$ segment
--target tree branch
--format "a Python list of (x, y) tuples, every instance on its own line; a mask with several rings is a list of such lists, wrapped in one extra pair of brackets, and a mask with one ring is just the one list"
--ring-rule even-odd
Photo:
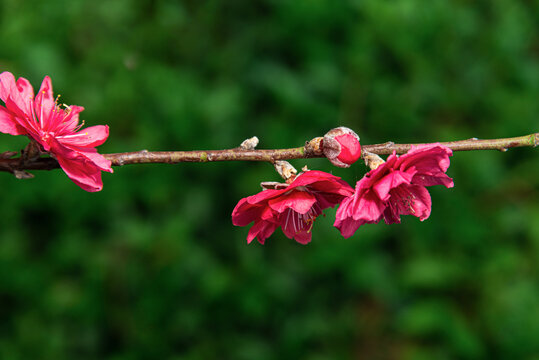
[[(244, 161), (261, 161), (274, 162), (278, 160), (284, 160), (308, 158), (319, 158), (324, 157), (322, 149), (322, 138), (318, 137), (311, 140), (301, 147), (285, 149), (262, 150), (246, 149), (241, 147), (223, 150), (167, 151), (152, 152), (145, 150), (134, 152), (103, 154), (114, 166), (121, 166), (131, 164), (160, 163), (173, 164), (184, 162)], [(506, 151), (510, 148), (517, 147), (536, 147), (539, 143), (539, 132), (528, 135), (510, 138), (479, 140), (475, 138), (464, 140), (439, 143), (455, 151), (492, 150)], [(0, 171), (4, 171), (14, 173), (26, 170), (50, 170), (59, 168), (58, 162), (52, 158), (40, 158), (33, 160), (29, 160), (22, 157), (16, 158), (5, 158), (16, 153), (6, 151), (5, 156), (0, 157)], [(391, 142), (387, 143), (361, 146), (363, 150), (380, 155), (392, 154), (394, 150), (397, 154), (405, 154), (413, 144), (395, 144)]]

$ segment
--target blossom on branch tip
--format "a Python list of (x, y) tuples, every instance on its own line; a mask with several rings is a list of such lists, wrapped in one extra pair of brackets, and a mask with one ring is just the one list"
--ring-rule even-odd
[(312, 170), (297, 175), (290, 185), (283, 184), (272, 189), (264, 190), (257, 194), (241, 199), (234, 209), (232, 215), (232, 223), (237, 226), (245, 226), (254, 222), (247, 236), (248, 244), (256, 237), (261, 244), (280, 226), (287, 237), (293, 239), (302, 244), (308, 244), (311, 240), (311, 231), (314, 221), (326, 208), (333, 207), (347, 197), (353, 194), (353, 188), (340, 178), (324, 172)]
[(346, 168), (357, 161), (361, 156), (360, 137), (352, 130), (345, 127), (339, 127), (331, 130), (323, 136), (323, 150), (324, 154), (333, 165)]
[(57, 161), (69, 178), (84, 190), (93, 192), (102, 190), (101, 171), (112, 172), (111, 163), (94, 148), (104, 143), (109, 135), (109, 128), (105, 125), (99, 125), (81, 129), (84, 123), (79, 124), (79, 113), (85, 109), (75, 105), (60, 107), (53, 95), (51, 79), (47, 75), (43, 81), (40, 89), (35, 98), (33, 89), (28, 80), (22, 77), (16, 80), (10, 72), (2, 72), (0, 76), (0, 98), (6, 105), (0, 107), (0, 132), (16, 135), (25, 135), (40, 145), (42, 150), (51, 154)]
[(454, 186), (452, 179), (445, 174), (450, 164), (449, 157), (453, 154), (450, 149), (439, 144), (428, 144), (426, 145), (412, 146), (409, 152), (399, 157), (394, 153), (388, 157), (386, 161), (373, 170), (369, 171), (364, 177), (357, 182), (354, 194), (343, 200), (337, 211), (334, 226), (338, 228), (345, 238), (352, 236), (359, 227), (366, 223), (377, 223), (383, 218), (387, 224), (400, 223), (400, 215), (412, 215), (417, 217), (422, 221), (430, 217), (431, 207), (431, 198), (425, 186), (443, 185), (449, 188)]

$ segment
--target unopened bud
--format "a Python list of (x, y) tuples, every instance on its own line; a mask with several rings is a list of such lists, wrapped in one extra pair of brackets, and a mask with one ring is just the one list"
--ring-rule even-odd
[(323, 150), (324, 154), (330, 161), (333, 165), (346, 168), (357, 161), (361, 156), (360, 137), (352, 130), (345, 127), (339, 127), (331, 130), (323, 137)]
[(259, 143), (259, 139), (255, 136), (245, 140), (240, 144), (240, 148), (246, 150), (254, 150), (258, 144)]

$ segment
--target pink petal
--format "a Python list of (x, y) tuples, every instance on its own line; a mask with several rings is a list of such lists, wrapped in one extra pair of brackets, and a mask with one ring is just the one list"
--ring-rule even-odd
[[(100, 191), (102, 188), (101, 170), (112, 172), (112, 169), (105, 166), (108, 161), (94, 149), (85, 149), (85, 152), (79, 152), (64, 146), (53, 138), (49, 140), (47, 145), (50, 146), (50, 151), (56, 158), (62, 168), (69, 178), (86, 191)], [(92, 150), (95, 152), (90, 152)]]
[(337, 211), (334, 226), (338, 228), (343, 236), (347, 238), (353, 235), (360, 226), (367, 223), (376, 223), (380, 221), (383, 216), (383, 213), (385, 209), (385, 203), (379, 199), (377, 195), (372, 190), (362, 191), (364, 190), (358, 192), (354, 195), (343, 200)]
[(55, 154), (57, 157), (61, 157), (70, 158), (82, 156), (92, 163), (100, 169), (112, 173), (113, 171), (111, 167), (111, 161), (105, 158), (103, 155), (99, 154), (95, 148), (91, 148), (70, 146), (67, 145), (55, 138), (56, 142), (53, 144), (51, 140), (51, 152)]
[(73, 159), (66, 158), (57, 156), (57, 159), (61, 167), (71, 180), (85, 191), (94, 192), (102, 190), (103, 186), (101, 176), (101, 172), (99, 168), (82, 156), (79, 156)]
[(261, 244), (264, 244), (265, 240), (274, 232), (278, 225), (270, 222), (264, 221), (258, 221), (252, 226), (248, 233), (247, 240), (248, 243), (251, 243), (256, 236), (258, 240)]
[(431, 208), (431, 199), (430, 195), (425, 187), (416, 185), (403, 185), (403, 186), (396, 188), (391, 191), (391, 197), (389, 201), (388, 208), (384, 214), (385, 220), (387, 224), (396, 223), (400, 223), (400, 215), (412, 215), (418, 217), (422, 221), (426, 219), (430, 216)]
[(16, 84), (15, 79), (12, 73), (5, 71), (0, 74), (0, 98), (5, 104), (12, 90), (11, 89), (16, 87)]
[(370, 171), (361, 179), (356, 183), (355, 191), (357, 193), (359, 189), (370, 189), (378, 181), (390, 172), (398, 158), (397, 157), (394, 152), (393, 154), (389, 155), (385, 162), (383, 163), (375, 169)]
[(26, 130), (18, 124), (14, 115), (1, 105), (0, 107), (0, 132), (1, 132), (13, 135), (23, 135), (27, 134)]
[(421, 173), (442, 172), (446, 172), (450, 164), (449, 156), (452, 156), (452, 150), (439, 144), (424, 144), (426, 145), (412, 146), (410, 151), (400, 157), (396, 166), (403, 169), (413, 166)]
[(279, 214), (266, 205), (264, 205), (261, 210), (259, 215), (262, 220), (273, 220), (273, 222), (276, 222), (276, 218), (277, 218)]
[[(242, 198), (236, 205), (232, 213), (232, 221), (233, 225), (238, 226), (245, 226), (255, 220), (255, 217), (252, 215), (256, 212), (252, 211), (249, 211), (249, 207), (245, 205), (248, 203), (246, 198)], [(253, 207), (253, 211), (255, 207), (253, 204), (252, 209)]]
[[(34, 94), (32, 86), (27, 79), (21, 77), (17, 81), (14, 87), (11, 88), (10, 93), (8, 99), (10, 99), (12, 104), (29, 118), (33, 118), (32, 106), (34, 99)], [(10, 102), (6, 99), (5, 103), (9, 110), (14, 111)]]
[[(312, 229), (314, 218), (309, 216), (310, 217), (306, 218), (300, 214), (291, 209), (289, 209), (280, 216), (280, 222), (283, 232), (287, 237), (291, 239), (295, 239), (301, 243), (305, 243), (309, 242), (311, 238), (311, 234), (310, 230)], [(316, 216), (320, 214), (318, 213)]]
[(365, 222), (360, 220), (354, 220), (351, 218), (348, 218), (344, 219), (336, 219), (334, 225), (341, 233), (341, 235), (345, 238), (350, 238), (357, 230), (361, 225), (365, 224)]
[(353, 204), (352, 212), (352, 218), (355, 220), (360, 220), (366, 223), (376, 223), (381, 220), (382, 214), (385, 208), (385, 205), (383, 201), (381, 201), (373, 191), (368, 191)]
[[(327, 208), (333, 207), (341, 202), (346, 196), (329, 193), (325, 193), (321, 192), (322, 193), (313, 193), (316, 199), (316, 203), (318, 207), (322, 210), (326, 209)], [(351, 194), (346, 195), (350, 197)]]
[(342, 198), (342, 196), (349, 196), (354, 193), (354, 189), (350, 185), (344, 181), (340, 179), (332, 179), (328, 181), (321, 181), (315, 182), (307, 186), (309, 189), (316, 193), (324, 193), (338, 195)]
[(447, 188), (451, 188), (455, 186), (452, 178), (443, 173), (441, 173), (434, 176), (427, 175), (423, 174), (416, 174), (412, 180), (412, 184), (423, 186), (443, 185)]
[(335, 181), (340, 179), (340, 178), (328, 173), (321, 171), (314, 170), (310, 170), (298, 175), (290, 185), (289, 187), (307, 186), (316, 182), (321, 181)]
[(50, 127), (51, 117), (55, 116), (54, 109), (56, 104), (54, 99), (51, 80), (49, 76), (45, 76), (45, 77), (35, 99), (34, 108), (35, 113), (43, 124), (43, 128), (47, 130), (53, 130)]
[(366, 222), (362, 221), (354, 220), (352, 216), (352, 210), (353, 198), (345, 198), (337, 210), (334, 226), (339, 229), (344, 238), (348, 238), (352, 236), (359, 227)]
[(90, 127), (84, 129), (75, 134), (64, 137), (60, 136), (58, 138), (62, 143), (68, 146), (85, 147), (90, 147), (90, 148), (98, 146), (105, 142), (109, 135), (109, 127), (106, 125), (99, 125)]
[(25, 78), (19, 78), (17, 82), (10, 72), (4, 72), (0, 74), (0, 98), (6, 105), (9, 110), (17, 114), (19, 113), (25, 117), (32, 117), (31, 105), (33, 101), (33, 89), (30, 83)]
[(354, 191), (350, 185), (338, 177), (321, 171), (315, 171), (311, 170), (301, 174), (290, 184), (289, 189), (301, 187), (305, 187), (310, 192), (315, 195), (319, 206), (323, 209), (334, 206), (342, 201), (344, 197), (352, 195)]
[(274, 210), (280, 213), (284, 212), (288, 208), (292, 209), (298, 213), (303, 214), (307, 213), (311, 208), (316, 201), (315, 196), (305, 191), (297, 191), (291, 190), (291, 193), (272, 199), (268, 201), (268, 205)]
[(233, 225), (238, 226), (246, 226), (260, 217), (260, 212), (265, 206), (257, 204), (254, 205), (247, 202), (247, 198), (242, 198), (235, 207), (232, 213), (232, 219)]
[(274, 223), (266, 222), (266, 226), (260, 230), (258, 235), (257, 237), (258, 241), (262, 244), (264, 244), (265, 240), (266, 239), (272, 235), (278, 226), (278, 224)]
[(61, 110), (63, 115), (60, 117), (61, 121), (54, 125), (54, 131), (59, 135), (69, 135), (73, 134), (79, 123), (79, 115), (84, 109), (84, 107), (75, 105), (70, 105), (67, 109)]
[(103, 171), (107, 171), (108, 172), (113, 173), (113, 170), (111, 166), (111, 161), (107, 159), (101, 154), (99, 154), (95, 148), (91, 148), (85, 151), (80, 151), (80, 154), (86, 157), (87, 158), (94, 164)]
[(361, 154), (361, 148), (360, 143), (357, 137), (351, 134), (343, 134), (334, 138), (341, 146), (341, 151), (337, 157), (340, 161), (346, 164), (350, 165), (356, 162), (360, 158)]
[(284, 189), (280, 190), (268, 189), (260, 192), (254, 195), (250, 196), (246, 198), (249, 203), (251, 204), (255, 204), (260, 203), (266, 201), (271, 198), (276, 197), (288, 190)]
[(312, 236), (312, 232), (310, 231), (303, 231), (296, 233), (293, 238), (299, 243), (303, 245), (305, 245), (311, 242)]
[(390, 190), (399, 186), (402, 184), (410, 184), (412, 178), (411, 174), (406, 173), (396, 170), (397, 171), (392, 171), (378, 181), (373, 187), (374, 192), (376, 193), (381, 200), (386, 201), (389, 197)]

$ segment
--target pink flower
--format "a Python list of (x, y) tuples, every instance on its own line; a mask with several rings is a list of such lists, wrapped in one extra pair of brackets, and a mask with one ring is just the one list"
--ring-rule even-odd
[(337, 211), (335, 225), (345, 238), (352, 236), (359, 227), (366, 223), (378, 223), (383, 217), (388, 224), (395, 223), (400, 223), (400, 215), (412, 215), (417, 217), (422, 221), (430, 217), (431, 207), (431, 199), (426, 187), (440, 184), (449, 188), (454, 186), (453, 180), (445, 174), (450, 164), (449, 159), (453, 152), (448, 148), (435, 143), (426, 145), (412, 146), (409, 152), (399, 157), (394, 153), (388, 157), (387, 161), (365, 175), (356, 185), (355, 194), (343, 200)]
[(25, 135), (39, 143), (43, 150), (50, 153), (52, 157), (57, 159), (61, 167), (71, 180), (86, 191), (100, 191), (102, 187), (101, 171), (112, 172), (111, 162), (96, 151), (95, 147), (104, 143), (109, 133), (108, 126), (98, 125), (79, 131), (85, 122), (79, 123), (79, 113), (85, 109), (76, 105), (60, 107), (53, 96), (52, 86), (50, 78), (46, 76), (43, 81), (40, 89), (35, 99), (32, 86), (26, 79), (21, 77), (16, 82), (13, 74), (4, 71), (0, 76), (0, 99), (5, 103), (5, 107), (0, 105), (0, 132), (16, 135)]
[(241, 199), (234, 209), (232, 215), (232, 223), (237, 226), (245, 226), (254, 221), (247, 237), (248, 244), (256, 237), (261, 244), (280, 226), (287, 237), (292, 238), (303, 245), (311, 241), (311, 231), (315, 218), (321, 214), (324, 209), (335, 206), (344, 198), (352, 194), (353, 190), (348, 184), (336, 176), (320, 171), (306, 171), (296, 177), (291, 184), (281, 189), (269, 189), (252, 196)]

